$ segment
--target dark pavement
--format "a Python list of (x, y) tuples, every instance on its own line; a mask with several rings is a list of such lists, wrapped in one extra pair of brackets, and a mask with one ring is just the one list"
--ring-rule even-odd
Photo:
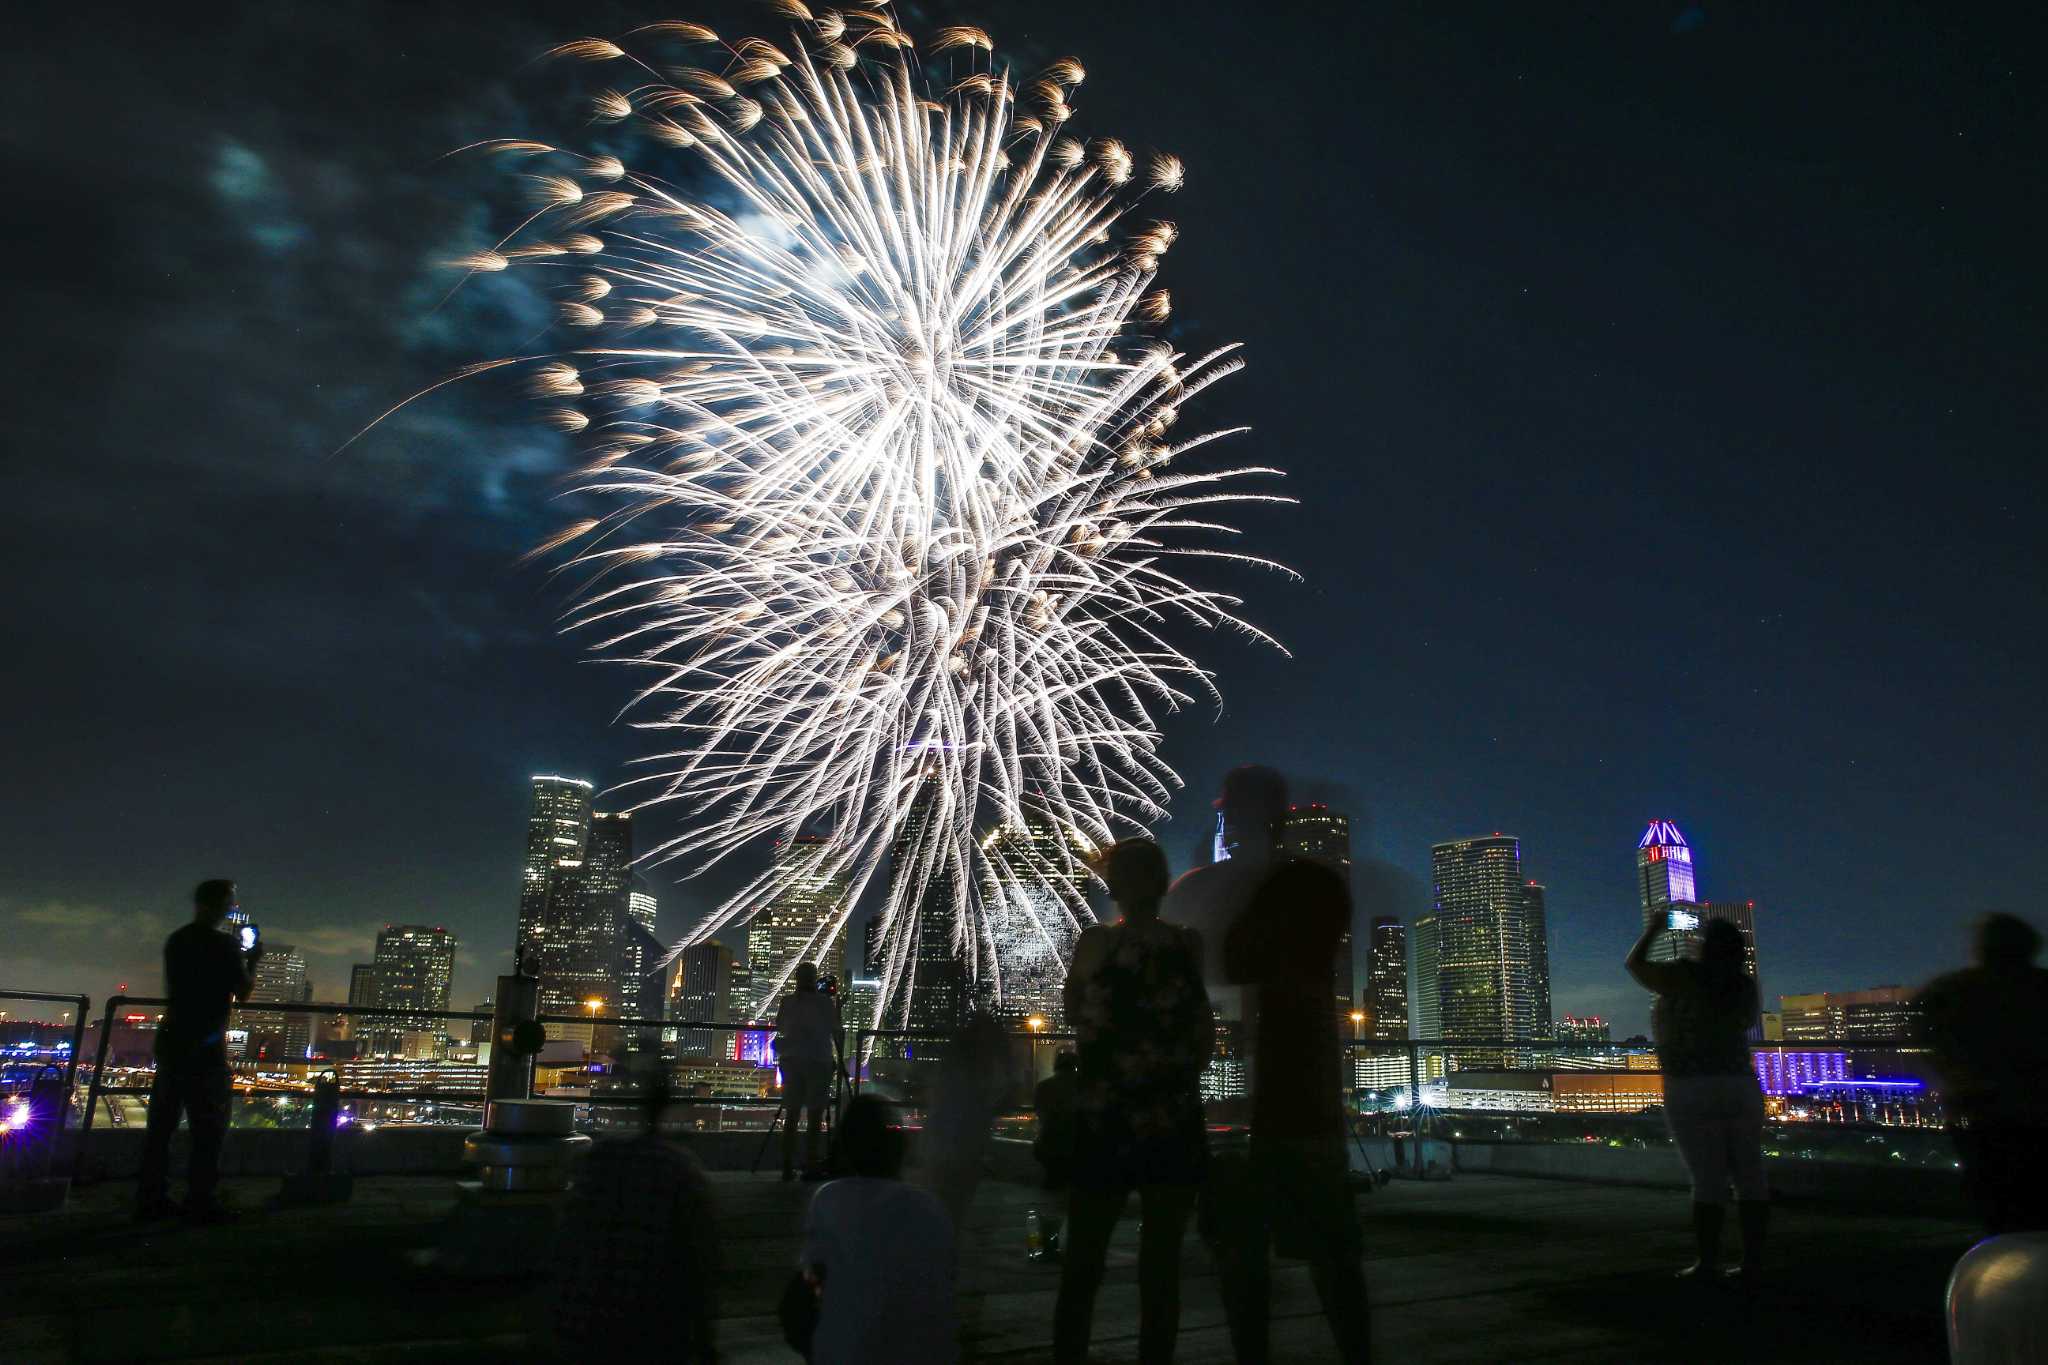
[[(1769, 1285), (1753, 1296), (1677, 1286), (1669, 1273), (1687, 1258), (1684, 1195), (1665, 1191), (1470, 1175), (1443, 1184), (1398, 1183), (1364, 1200), (1379, 1359), (1392, 1362), (1515, 1361), (1937, 1361), (1945, 1358), (1940, 1301), (1948, 1270), (1973, 1237), (1951, 1219), (1849, 1214), (1829, 1206), (1780, 1208)], [(413, 1269), (408, 1254), (430, 1245), (455, 1196), (452, 1177), (364, 1178), (349, 1206), (266, 1212), (274, 1179), (229, 1182), (247, 1214), (236, 1226), (203, 1230), (136, 1228), (125, 1220), (130, 1187), (107, 1184), (77, 1192), (63, 1214), (0, 1219), (0, 1361), (289, 1360), (532, 1360), (545, 1340), (547, 1281), (456, 1283)], [(1046, 1360), (1057, 1270), (1024, 1259), (1025, 1218), (1037, 1192), (991, 1181), (978, 1194), (964, 1280), (963, 1313), (969, 1358), (1011, 1362)], [(796, 1360), (780, 1343), (772, 1305), (795, 1254), (805, 1188), (722, 1172), (714, 1176), (726, 1261), (720, 1345), (729, 1362)], [(1135, 1209), (1117, 1236), (1097, 1322), (1097, 1359), (1135, 1359)], [(1330, 1348), (1304, 1270), (1284, 1264), (1276, 1279), (1274, 1359), (1299, 1363), (1330, 1359)], [(1180, 1360), (1216, 1363), (1230, 1359), (1207, 1250), (1189, 1239)], [(584, 1343), (572, 1358), (605, 1359), (600, 1343)]]

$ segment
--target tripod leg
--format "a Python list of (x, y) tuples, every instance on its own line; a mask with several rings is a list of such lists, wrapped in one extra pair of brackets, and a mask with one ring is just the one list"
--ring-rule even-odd
[(749, 1170), (750, 1175), (758, 1174), (758, 1168), (769, 1144), (773, 1139), (783, 1120), (783, 1110), (779, 1105), (769, 1127), (764, 1134)]

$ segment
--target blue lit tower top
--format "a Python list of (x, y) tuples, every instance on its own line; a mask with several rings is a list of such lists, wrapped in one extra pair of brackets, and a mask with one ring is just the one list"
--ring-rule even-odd
[(1669, 820), (1652, 820), (1639, 842), (1637, 853), (1638, 887), (1645, 926), (1666, 915), (1674, 905), (1690, 906), (1697, 902), (1695, 875), (1692, 852), (1685, 838), (1676, 825)]

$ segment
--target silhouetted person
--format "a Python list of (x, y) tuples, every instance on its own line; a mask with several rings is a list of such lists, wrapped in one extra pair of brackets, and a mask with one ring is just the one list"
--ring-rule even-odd
[(1231, 859), (1259, 872), (1249, 904), (1229, 927), (1222, 962), (1228, 980), (1243, 987), (1252, 1048), (1249, 1180), (1219, 1189), (1221, 1207), (1211, 1223), (1237, 1359), (1260, 1365), (1269, 1358), (1270, 1254), (1306, 1259), (1341, 1361), (1370, 1360), (1370, 1318), (1360, 1229), (1351, 1188), (1340, 1089), (1340, 1045), (1330, 986), (1339, 945), (1351, 922), (1351, 902), (1345, 881), (1320, 863), (1276, 853), (1278, 827), (1287, 810), (1284, 778), (1270, 769), (1246, 767), (1230, 773), (1219, 806), (1239, 845)]
[(1179, 1327), (1180, 1250), (1204, 1175), (1206, 1156), (1199, 1080), (1213, 1046), (1213, 1019), (1201, 975), (1201, 946), (1196, 934), (1160, 920), (1159, 906), (1168, 884), (1166, 858), (1151, 840), (1130, 838), (1110, 848), (1098, 868), (1121, 915), (1116, 923), (1091, 926), (1078, 939), (1065, 985), (1066, 1013), (1078, 1036), (1075, 1150), (1064, 1262), (1055, 1312), (1055, 1360), (1085, 1362), (1109, 1242), (1129, 1193), (1139, 1194), (1141, 1215), (1139, 1360), (1147, 1363), (1171, 1360)]
[(796, 965), (790, 994), (781, 1001), (775, 1018), (777, 1059), (782, 1078), (782, 1177), (786, 1182), (795, 1178), (795, 1157), (800, 1119), (808, 1115), (804, 1167), (806, 1174), (816, 1174), (819, 1166), (820, 1123), (830, 1102), (836, 1070), (840, 1022), (835, 997), (819, 989), (817, 966), (807, 961)]
[(657, 1063), (644, 1079), (645, 1126), (640, 1135), (598, 1142), (586, 1157), (565, 1206), (558, 1236), (557, 1275), (549, 1284), (558, 1359), (681, 1360), (691, 1365), (706, 1365), (715, 1359), (713, 1288), (718, 1270), (716, 1224), (708, 1181), (695, 1157), (660, 1133), (660, 1120), (670, 1098), (666, 1076)]
[[(1055, 1056), (1053, 1073), (1034, 1087), (1035, 1126), (1033, 1152), (1043, 1171), (1042, 1188), (1061, 1197), (1071, 1188), (1077, 1143), (1078, 1067), (1076, 1053), (1064, 1049)], [(1043, 1255), (1060, 1255), (1060, 1235), (1063, 1219), (1056, 1209), (1042, 1212), (1040, 1222)]]
[(1632, 978), (1657, 995), (1652, 1010), (1653, 1033), (1663, 1076), (1666, 1119), (1692, 1180), (1692, 1219), (1698, 1259), (1679, 1273), (1681, 1278), (1710, 1279), (1718, 1269), (1725, 1203), (1733, 1187), (1742, 1231), (1741, 1277), (1752, 1281), (1759, 1273), (1770, 1208), (1762, 1154), (1764, 1103), (1748, 1044), (1748, 1032), (1758, 1016), (1758, 988), (1746, 971), (1743, 937), (1732, 924), (1717, 919), (1706, 923), (1698, 961), (1650, 962), (1651, 945), (1670, 925), (1654, 918), (1631, 950), (1625, 965)]
[(817, 1292), (819, 1312), (810, 1359), (817, 1365), (888, 1365), (916, 1361), (945, 1365), (958, 1360), (954, 1301), (955, 1259), (952, 1223), (932, 1193), (901, 1180), (903, 1137), (891, 1122), (889, 1106), (872, 1096), (860, 1096), (847, 1106), (837, 1134), (837, 1166), (849, 1174), (818, 1187), (806, 1218), (800, 1268)]
[(2048, 1030), (2048, 970), (2035, 965), (2042, 937), (2026, 922), (2009, 914), (1991, 914), (1978, 921), (1975, 937), (1976, 966), (1939, 977), (1919, 992), (1920, 1028), (1942, 1076), (1950, 1129), (1971, 1195), (1990, 1233), (2048, 1230)]
[(169, 935), (164, 946), (164, 973), (169, 1004), (155, 1037), (155, 1070), (148, 1108), (147, 1133), (139, 1180), (137, 1216), (145, 1221), (176, 1215), (180, 1208), (168, 1197), (169, 1148), (182, 1114), (190, 1124), (191, 1138), (185, 1215), (196, 1221), (215, 1223), (231, 1216), (217, 1198), (219, 1155), (230, 1117), (231, 1087), (225, 1036), (232, 1002), (246, 999), (253, 987), (255, 968), (263, 953), (260, 943), (246, 952), (237, 936), (221, 931), (222, 920), (236, 907), (235, 884), (229, 879), (203, 881), (194, 891), (192, 921)]

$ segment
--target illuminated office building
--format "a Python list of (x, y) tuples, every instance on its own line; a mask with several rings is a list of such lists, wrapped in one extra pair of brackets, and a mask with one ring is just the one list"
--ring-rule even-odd
[(1552, 1006), (1548, 946), (1546, 887), (1534, 881), (1527, 881), (1522, 888), (1523, 908), (1529, 945), (1530, 979), (1534, 1000), (1534, 1028), (1537, 1037), (1548, 1038), (1552, 1033)]
[(990, 830), (981, 840), (983, 912), (998, 970), (984, 973), (980, 984), (987, 1009), (1015, 1022), (1042, 1017), (1054, 1031), (1064, 1028), (1063, 987), (1066, 967), (1082, 927), (1076, 920), (1074, 908), (1082, 904), (1084, 878), (1077, 851), (1054, 825), (1035, 821)]
[[(1522, 874), (1518, 839), (1496, 835), (1443, 842), (1432, 847), (1432, 881), (1438, 1015), (1443, 1038), (1529, 1042), (1548, 1032), (1548, 1020), (1538, 1021), (1538, 1003), (1548, 996), (1547, 982), (1538, 982), (1539, 953), (1533, 941), (1530, 900)], [(1457, 1065), (1500, 1065), (1513, 1054), (1456, 1049)]]
[(844, 922), (851, 888), (845, 872), (828, 870), (821, 861), (831, 847), (825, 838), (803, 836), (778, 843), (774, 857), (782, 871), (778, 894), (751, 922), (753, 986), (761, 995), (754, 1008), (754, 1017), (773, 1017), (776, 998), (787, 992), (795, 965), (806, 960), (813, 962), (821, 975), (840, 983), (847, 981)]
[[(290, 1012), (243, 1008), (238, 1011), (239, 1026), (246, 1034), (243, 1057), (268, 1061), (305, 1060), (311, 1049), (312, 1015), (299, 1011)], [(305, 998), (307, 966), (303, 957), (289, 944), (264, 944), (264, 955), (258, 960), (248, 1001), (252, 1004), (269, 1003), (301, 1003)]]
[[(448, 1010), (457, 942), (453, 934), (438, 926), (386, 924), (376, 939), (373, 1002), (379, 1009)], [(375, 1016), (363, 1020), (362, 1035), (372, 1039), (372, 1053), (404, 1053), (406, 1034), (421, 1034), (439, 1038), (447, 1033), (446, 1021), (423, 1015), (419, 1017)]]
[(1415, 1007), (1414, 1013), (1416, 1037), (1433, 1040), (1442, 1038), (1441, 979), (1441, 944), (1439, 932), (1439, 917), (1434, 911), (1417, 916), (1412, 928), (1411, 943)]
[[(1351, 857), (1349, 816), (1336, 813), (1319, 803), (1291, 806), (1279, 823), (1277, 844), (1280, 852), (1322, 864), (1341, 877), (1348, 895), (1351, 885)], [(1354, 1007), (1355, 971), (1351, 926), (1346, 923), (1333, 964), (1333, 1000), (1336, 1017), (1344, 1022)]]
[[(1407, 929), (1396, 917), (1377, 917), (1372, 922), (1368, 948), (1367, 980), (1359, 1008), (1365, 1019), (1359, 1022), (1358, 1035), (1367, 1040), (1405, 1041), (1409, 1036)], [(1360, 1089), (1379, 1090), (1407, 1084), (1409, 1070), (1405, 1050), (1354, 1048), (1353, 1081)]]
[(1823, 1042), (1875, 1042), (1913, 1038), (1920, 1022), (1915, 989), (1893, 985), (1854, 991), (1779, 996), (1780, 1031), (1784, 1043)]
[(565, 865), (582, 863), (591, 821), (591, 783), (578, 779), (541, 775), (532, 778), (532, 800), (527, 833), (515, 951), (531, 971), (538, 965), (543, 927), (558, 871)]
[(1611, 1041), (1611, 1025), (1604, 1017), (1596, 1016), (1577, 1017), (1566, 1015), (1557, 1021), (1556, 1037), (1558, 1042), (1579, 1043), (1605, 1043)]
[[(734, 951), (715, 939), (685, 947), (672, 954), (664, 970), (665, 1015), (669, 1020), (714, 1024), (732, 1021)], [(713, 1029), (682, 1029), (674, 1032), (678, 1055), (690, 1057), (729, 1056), (732, 1033)]]
[(1701, 895), (1694, 851), (1673, 821), (1652, 820), (1640, 838), (1636, 855), (1638, 899), (1644, 928), (1675, 922), (1678, 927), (1652, 941), (1650, 956), (1652, 962), (1696, 958), (1706, 923), (1720, 919), (1733, 925), (1742, 937), (1747, 973), (1760, 982), (1753, 901), (1705, 901)]
[(636, 886), (628, 890), (628, 912), (630, 920), (651, 934), (655, 934), (658, 911), (658, 900), (654, 894)]
[(1651, 946), (1650, 959), (1657, 962), (1697, 956), (1699, 911), (1692, 849), (1673, 821), (1652, 820), (1640, 838), (1636, 856), (1638, 894), (1643, 927), (1664, 926), (1676, 912), (1675, 931), (1659, 935)]
[[(647, 954), (645, 942), (635, 936), (630, 909), (634, 847), (630, 813), (588, 812), (579, 856), (566, 855), (572, 839), (566, 814), (551, 819), (552, 839), (566, 852), (552, 862), (544, 908), (531, 951), (540, 984), (540, 1008), (544, 1015), (630, 1015), (639, 1002), (646, 969), (651, 971), (661, 953)], [(597, 1050), (616, 1041), (609, 1029), (600, 1039), (597, 1025), (581, 1023), (548, 1025), (549, 1038), (581, 1041)]]
[(1367, 1036), (1378, 1039), (1407, 1039), (1410, 1035), (1407, 946), (1407, 928), (1395, 917), (1376, 917), (1371, 927), (1367, 981), (1363, 1002)]
[[(934, 1036), (909, 1040), (906, 1049), (914, 1058), (937, 1061), (943, 1053), (942, 1038), (956, 1031), (968, 1006), (968, 974), (964, 945), (955, 939), (959, 926), (959, 870), (945, 859), (951, 841), (940, 837), (939, 823), (956, 817), (946, 804), (947, 791), (938, 765), (946, 761), (942, 754), (927, 759), (927, 768), (892, 844), (891, 900), (899, 914), (915, 914), (914, 937), (910, 945), (909, 1001), (901, 1016), (904, 1027)], [(896, 999), (902, 999), (902, 981), (891, 983)], [(919, 888), (914, 898), (903, 893), (908, 885)]]
[(1733, 924), (1741, 936), (1744, 947), (1746, 971), (1753, 981), (1760, 981), (1755, 929), (1755, 903), (1751, 901), (1728, 901), (1724, 902), (1703, 902), (1698, 906), (1703, 929), (1707, 921), (1720, 920)]

